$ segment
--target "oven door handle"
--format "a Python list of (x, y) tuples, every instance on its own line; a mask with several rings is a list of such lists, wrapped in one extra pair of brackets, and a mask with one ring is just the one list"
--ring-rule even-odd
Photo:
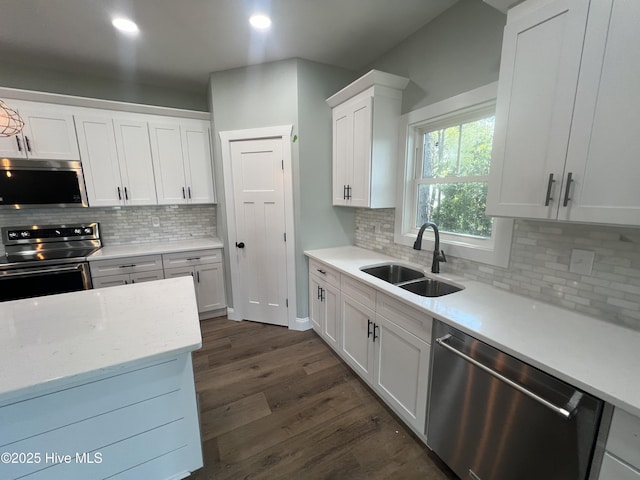
[(74, 266), (62, 267), (54, 267), (38, 269), (21, 269), (15, 272), (0, 274), (0, 278), (1, 278), (30, 275), (32, 274), (53, 273), (75, 271), (81, 269), (81, 265), (72, 265)]
[(450, 345), (446, 342), (452, 337), (451, 333), (436, 339), (436, 343), (470, 363), (483, 370), (494, 377), (553, 411), (567, 420), (571, 418), (575, 413), (579, 402), (582, 396), (580, 392), (576, 390), (565, 408), (557, 406), (549, 401), (508, 378)]

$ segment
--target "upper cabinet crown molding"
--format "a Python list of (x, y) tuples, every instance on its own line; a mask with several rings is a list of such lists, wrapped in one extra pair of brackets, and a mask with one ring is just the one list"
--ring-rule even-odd
[(7, 99), (12, 99), (16, 101), (26, 101), (49, 104), (60, 107), (79, 107), (83, 108), (155, 115), (168, 116), (179, 118), (190, 118), (202, 120), (211, 121), (211, 116), (210, 112), (199, 111), (168, 107), (149, 105), (118, 101), (84, 97), (27, 90), (4, 87), (0, 87), (0, 98)]
[(621, 0), (585, 1), (581, 0), (529, 0), (510, 11), (504, 35), (496, 114), (496, 125), (487, 203), (487, 215), (640, 226), (640, 203), (636, 184), (640, 174), (640, 138), (636, 133), (640, 120), (640, 98), (637, 94), (637, 86), (640, 82), (640, 51), (628, 47), (640, 43), (640, 31), (634, 21), (640, 14), (640, 3)]
[(326, 100), (327, 104), (332, 108), (340, 104), (373, 86), (386, 87), (397, 90), (404, 90), (409, 83), (409, 79), (404, 77), (380, 71), (374, 69), (345, 87), (335, 94)]

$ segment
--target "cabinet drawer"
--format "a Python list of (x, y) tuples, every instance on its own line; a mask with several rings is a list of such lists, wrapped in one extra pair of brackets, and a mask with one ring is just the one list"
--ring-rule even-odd
[(335, 288), (340, 288), (340, 281), (341, 276), (339, 272), (330, 267), (329, 267), (324, 264), (313, 259), (309, 259), (309, 272), (314, 275), (324, 280), (331, 285), (337, 287)]
[(365, 306), (375, 311), (376, 295), (376, 291), (374, 288), (370, 287), (363, 283), (348, 276), (344, 275), (341, 279), (341, 287), (342, 293), (347, 295), (356, 300)]
[(606, 450), (612, 453), (640, 471), (640, 418), (634, 416), (617, 407), (614, 412), (606, 446)]
[(222, 262), (222, 249), (212, 249), (208, 250), (202, 250), (165, 254), (162, 255), (162, 260), (164, 268), (171, 268), (216, 263)]
[(140, 256), (90, 262), (90, 267), (92, 278), (98, 277), (115, 275), (125, 273), (134, 273), (145, 272), (155, 270), (162, 270), (162, 259), (161, 255), (148, 255), (144, 256)]
[(417, 310), (385, 294), (379, 292), (377, 296), (376, 311), (379, 315), (399, 326), (429, 344), (431, 343), (432, 318), (425, 313)]
[(637, 470), (605, 452), (599, 476), (599, 480), (640, 480), (640, 471)]

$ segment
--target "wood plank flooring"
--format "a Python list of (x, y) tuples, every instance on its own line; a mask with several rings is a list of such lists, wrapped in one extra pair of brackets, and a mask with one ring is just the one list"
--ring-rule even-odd
[(202, 321), (203, 348), (194, 354), (194, 369), (199, 400), (204, 459), (204, 467), (191, 475), (188, 480), (265, 479), (400, 479), (444, 480), (456, 478), (387, 408), (313, 331), (295, 332), (285, 328), (250, 322), (234, 322), (224, 317)]

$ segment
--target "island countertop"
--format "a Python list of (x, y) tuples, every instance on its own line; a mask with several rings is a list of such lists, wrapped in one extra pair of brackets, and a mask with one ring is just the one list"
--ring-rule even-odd
[(75, 292), (0, 303), (0, 403), (28, 395), (45, 392), (94, 377), (115, 372), (121, 369), (170, 355), (175, 355), (199, 349), (202, 342), (193, 282), (189, 276), (108, 288)]

